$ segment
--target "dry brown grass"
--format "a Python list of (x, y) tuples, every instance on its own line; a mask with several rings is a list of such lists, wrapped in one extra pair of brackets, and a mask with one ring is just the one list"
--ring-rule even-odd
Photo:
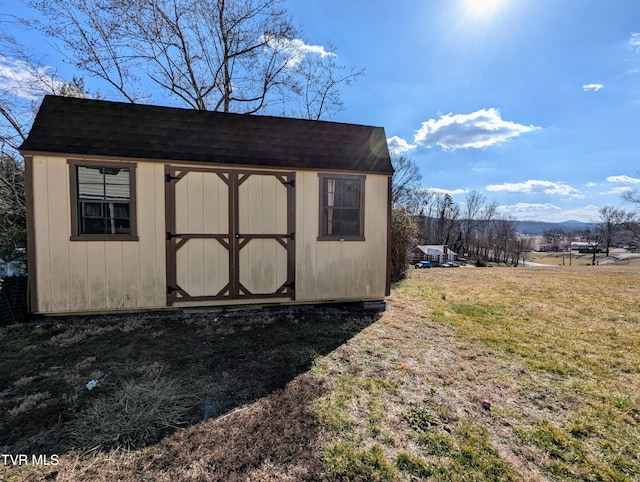
[[(161, 363), (162, 374), (184, 382), (213, 367), (202, 360), (216, 354), (218, 363), (231, 360), (200, 384), (202, 407), (214, 407), (220, 414), (177, 431), (142, 449), (106, 451), (85, 455), (65, 448), (59, 466), (3, 468), (15, 480), (40, 480), (47, 475), (56, 480), (520, 480), (606, 480), (640, 480), (640, 264), (632, 262), (618, 265), (539, 268), (476, 268), (411, 270), (411, 278), (395, 287), (385, 312), (378, 320), (343, 311), (282, 313), (262, 323), (254, 317), (245, 319), (252, 329), (229, 330), (229, 325), (190, 320), (177, 326), (156, 321), (142, 323), (125, 334), (138, 340), (138, 365)], [(102, 335), (83, 329), (76, 342), (73, 332), (56, 337), (51, 349), (72, 353), (64, 379), (73, 385), (98, 372), (115, 385), (122, 379), (112, 368), (118, 365), (128, 377), (148, 378), (149, 370), (136, 371), (121, 358), (107, 365), (104, 353), (79, 349)], [(50, 398), (36, 400), (32, 413), (39, 411), (38, 403), (55, 407), (56, 393), (42, 380), (46, 373), (55, 374), (60, 359), (49, 358), (50, 366), (41, 367), (43, 358), (36, 358), (37, 370), (22, 370), (12, 378), (0, 372), (9, 388), (0, 393), (0, 403), (19, 409), (19, 396), (49, 392)], [(189, 356), (169, 363), (156, 356), (155, 346), (180, 336), (180, 331), (194, 331), (179, 346), (191, 340)], [(23, 358), (42, 353), (32, 348), (60, 333), (35, 332), (14, 345)], [(261, 379), (273, 371), (288, 372), (266, 384)], [(194, 365), (189, 371), (178, 369), (186, 361)], [(101, 336), (112, 336), (124, 330), (110, 330)], [(229, 383), (233, 377), (246, 383)], [(250, 391), (249, 384), (262, 385)]]

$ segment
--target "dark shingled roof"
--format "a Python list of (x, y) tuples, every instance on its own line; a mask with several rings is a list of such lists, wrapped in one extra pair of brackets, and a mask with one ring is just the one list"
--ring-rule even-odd
[(393, 173), (384, 128), (341, 123), (252, 115), (235, 114), (54, 96), (45, 96), (29, 135), (20, 148), (23, 153), (38, 152), (60, 153), (65, 155), (108, 156), (127, 158), (156, 159), (162, 161), (189, 161), (271, 167), (342, 170), (387, 173)]

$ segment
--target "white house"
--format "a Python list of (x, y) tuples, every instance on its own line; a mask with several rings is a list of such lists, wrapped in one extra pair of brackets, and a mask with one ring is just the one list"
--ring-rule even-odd
[(440, 264), (446, 262), (451, 262), (455, 261), (457, 254), (449, 249), (447, 245), (417, 245), (412, 251), (413, 262), (422, 261), (428, 261)]

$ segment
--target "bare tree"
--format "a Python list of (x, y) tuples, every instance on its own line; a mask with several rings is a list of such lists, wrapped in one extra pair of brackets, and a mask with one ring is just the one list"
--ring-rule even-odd
[(622, 197), (624, 201), (640, 206), (640, 191), (633, 189), (635, 190), (629, 190), (624, 192)]
[(450, 194), (446, 193), (435, 197), (436, 201), (437, 217), (435, 220), (435, 226), (434, 241), (438, 244), (448, 245), (453, 237), (454, 228), (456, 227), (460, 211), (459, 206), (455, 204)]
[(103, 80), (131, 103), (151, 98), (152, 93), (141, 89), (145, 80), (159, 91), (194, 109), (254, 113), (276, 104), (289, 94), (306, 97), (306, 117), (317, 118), (341, 108), (338, 86), (347, 84), (359, 75), (359, 70), (343, 75), (332, 54), (305, 44), (299, 38), (300, 34), (282, 0), (29, 0), (28, 4), (39, 11), (45, 20), (28, 20), (28, 24), (61, 43), (62, 49), (80, 70)]
[[(0, 84), (0, 141), (2, 152), (8, 155), (17, 155), (17, 148), (26, 138), (42, 96), (49, 94), (72, 96), (86, 96), (91, 95), (85, 90), (83, 78), (75, 76), (70, 82), (59, 76), (55, 70), (45, 65), (42, 57), (30, 51), (19, 43), (4, 30), (0, 29), (0, 65), (2, 73)], [(1, 27), (7, 26), (8, 20), (3, 20)]]
[(0, 156), (0, 257), (7, 261), (26, 257), (26, 216), (24, 182), (24, 170), (22, 165), (15, 156), (3, 152)]
[(600, 234), (600, 239), (604, 244), (605, 252), (606, 256), (609, 256), (609, 250), (613, 240), (616, 235), (620, 230), (628, 217), (627, 213), (623, 210), (609, 206), (605, 206), (599, 210), (600, 217), (600, 221), (598, 224), (598, 230)]
[(410, 158), (403, 154), (392, 155), (392, 164), (394, 171), (392, 182), (392, 188), (391, 201), (393, 206), (406, 206), (411, 203), (411, 199), (419, 185), (422, 178), (417, 164)]
[(24, 183), (24, 166), (17, 150), (21, 143), (25, 140), (41, 97), (46, 94), (66, 95), (70, 96), (87, 95), (82, 78), (75, 78), (70, 82), (65, 81), (52, 69), (44, 65), (41, 58), (30, 52), (19, 44), (2, 29), (0, 36), (0, 65), (2, 69), (2, 80), (0, 84), (0, 257), (6, 260), (24, 260), (26, 243), (26, 213)]
[[(640, 243), (640, 212), (636, 211), (629, 211), (626, 218), (623, 223), (623, 226), (628, 233), (632, 236), (635, 242)], [(640, 208), (640, 191), (636, 190), (632, 190), (630, 191), (626, 191), (623, 195), (623, 200), (636, 206), (636, 208)]]
[(480, 221), (479, 216), (486, 200), (485, 196), (475, 190), (473, 190), (465, 194), (465, 206), (464, 217), (460, 222), (460, 242), (456, 245), (454, 245), (454, 250), (462, 254), (464, 254), (468, 249), (473, 232), (477, 229)]
[(301, 108), (294, 112), (297, 116), (313, 120), (318, 120), (325, 117), (330, 117), (335, 113), (343, 110), (343, 104), (340, 95), (340, 86), (345, 85), (351, 85), (352, 81), (364, 75), (364, 69), (357, 69), (353, 67), (346, 71), (346, 66), (342, 66), (337, 63), (336, 48), (329, 43), (329, 52), (323, 51), (313, 54), (304, 55), (295, 68), (296, 75), (292, 77), (290, 88), (298, 99)]
[(507, 264), (510, 262), (517, 264), (519, 258), (515, 258), (515, 253), (513, 248), (516, 237), (517, 226), (516, 221), (511, 215), (499, 218), (495, 222), (496, 233), (495, 240), (493, 247), (494, 253), (493, 255), (495, 260)]

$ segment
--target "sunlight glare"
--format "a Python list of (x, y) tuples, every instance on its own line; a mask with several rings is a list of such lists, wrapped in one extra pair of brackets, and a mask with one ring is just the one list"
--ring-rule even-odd
[(490, 16), (494, 13), (499, 10), (501, 5), (506, 1), (504, 0), (465, 0), (467, 13), (471, 16), (478, 17), (485, 17)]

